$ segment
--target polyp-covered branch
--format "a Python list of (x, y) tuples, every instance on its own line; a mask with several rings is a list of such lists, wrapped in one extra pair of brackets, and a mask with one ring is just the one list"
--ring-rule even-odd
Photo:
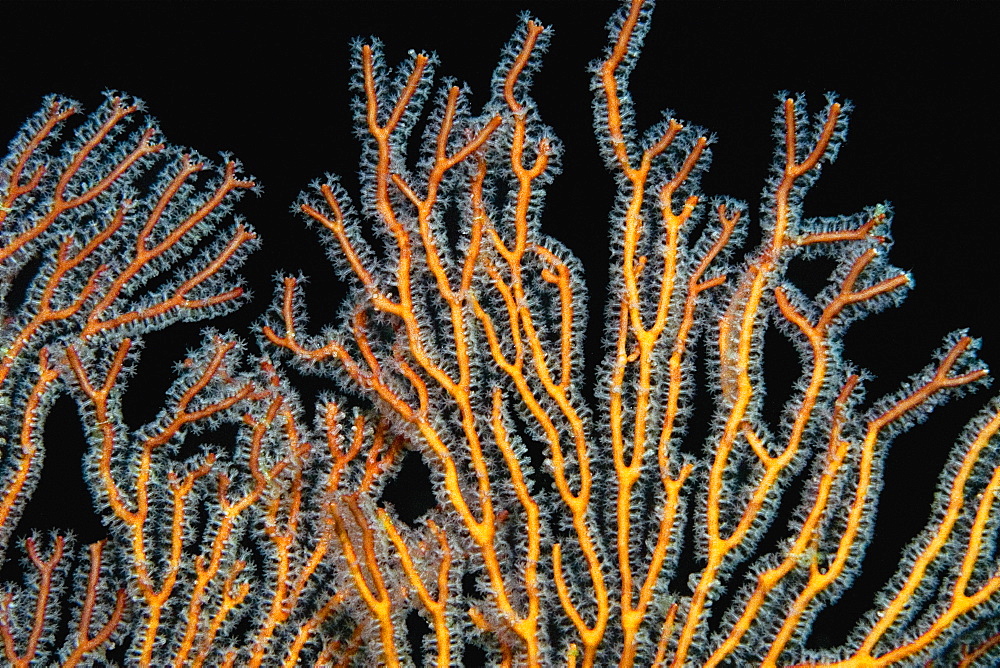
[[(109, 582), (110, 575), (105, 555), (106, 541), (95, 543), (89, 547), (89, 571), (85, 573), (81, 563), (77, 565), (78, 575), (69, 590), (73, 596), (66, 596), (65, 582), (72, 569), (72, 540), (54, 534), (49, 541), (47, 557), (42, 553), (46, 542), (33, 535), (25, 540), (25, 548), (30, 566), (25, 578), (26, 587), (8, 587), (0, 607), (0, 639), (8, 666), (25, 667), (54, 660), (57, 656), (62, 666), (75, 666), (101, 655), (114, 639), (122, 636), (121, 624), (126, 607), (126, 591)], [(58, 640), (55, 633), (60, 617), (68, 608), (74, 612), (62, 647), (55, 646)]]
[[(203, 538), (212, 538), (193, 569), (185, 552), (191, 549), (193, 515), (205, 501), (204, 479), (216, 468), (217, 453), (207, 453), (174, 470), (164, 452), (179, 446), (193, 426), (208, 425), (232, 415), (233, 408), (253, 395), (253, 385), (236, 375), (233, 362), (235, 343), (218, 337), (187, 362), (187, 372), (167, 396), (173, 398), (155, 423), (133, 433), (124, 422), (119, 409), (123, 388), (120, 379), (128, 361), (129, 339), (124, 340), (110, 361), (84, 358), (73, 346), (68, 349), (69, 362), (82, 396), (86, 427), (91, 430), (95, 451), (89, 464), (91, 483), (99, 490), (98, 497), (116, 519), (114, 530), (129, 545), (125, 555), (131, 586), (135, 588), (143, 624), (133, 640), (137, 659), (151, 661), (155, 644), (163, 630), (160, 625), (185, 627), (178, 614), (189, 596), (189, 621), (196, 623), (205, 585), (218, 574), (232, 527), (250, 503), (229, 504), (221, 495), (227, 473), (218, 473), (222, 516), (214, 522), (216, 528)], [(193, 641), (190, 634), (172, 632), (170, 645), (180, 643), (179, 652), (190, 651)], [(254, 489), (259, 497), (264, 487), (259, 481)]]
[[(453, 558), (422, 563), (392, 517), (356, 502), (339, 515), (338, 530), (358, 590), (378, 624), (385, 657), (403, 660), (387, 646), (396, 635), (392, 565), (374, 549), (381, 531), (401, 555), (399, 564), (433, 626), (439, 659), (457, 648), (455, 629), (447, 624), (452, 578), (474, 573), (484, 598), (454, 595), (499, 661), (661, 663), (777, 662), (805, 655), (803, 628), (854, 579), (870, 535), (881, 462), (892, 438), (948, 395), (982, 379), (967, 338), (955, 337), (938, 365), (896, 396), (862, 409), (861, 377), (841, 359), (842, 335), (852, 320), (900, 299), (910, 278), (887, 263), (889, 212), (881, 205), (856, 218), (810, 220), (802, 215), (802, 197), (843, 141), (848, 107), (832, 99), (815, 121), (806, 117), (804, 99), (783, 97), (777, 118), (781, 140), (764, 203), (763, 240), (741, 267), (730, 262), (744, 235), (745, 205), (724, 198), (706, 202), (698, 181), (711, 156), (705, 134), (671, 117), (638, 138), (627, 82), (650, 22), (652, 3), (634, 0), (614, 19), (607, 57), (594, 66), (597, 128), (608, 165), (620, 182), (609, 315), (611, 348), (600, 379), (601, 431), (595, 429), (581, 394), (579, 343), (585, 294), (574, 258), (537, 228), (542, 189), (559, 165), (558, 144), (539, 123), (526, 86), (545, 32), (530, 22), (508, 49), (494, 79), (494, 98), (479, 117), (469, 113), (460, 87), (445, 88), (427, 125), (422, 156), (413, 167), (405, 148), (429, 89), (431, 58), (418, 56), (390, 82), (377, 46), (359, 46), (356, 123), (367, 133), (360, 213), (374, 224), (363, 230), (343, 188), (331, 180), (301, 210), (326, 230), (341, 272), (357, 281), (341, 329), (311, 337), (301, 330), (297, 279), (285, 279), (279, 325), (265, 327), (265, 335), (313, 370), (340, 376), (347, 386), (361, 389), (432, 463), (442, 521), (424, 525)], [(801, 351), (802, 374), (779, 426), (765, 421), (763, 333), (777, 326)], [(697, 339), (710, 340), (707, 378), (716, 407), (706, 453), (698, 460), (682, 442), (695, 405)], [(821, 256), (836, 260), (829, 288), (810, 299), (784, 276), (790, 261)], [(793, 481), (806, 469), (812, 473), (786, 537), (777, 548), (764, 542)], [(695, 571), (678, 573), (684, 527), (694, 530)], [(711, 609), (743, 569), (748, 579), (724, 612)], [(972, 519), (971, 546), (992, 526), (985, 501)], [(442, 222), (452, 208), (461, 215), (460, 243), (450, 243)], [(532, 471), (526, 452), (536, 443), (545, 448), (546, 470)], [(521, 570), (505, 568), (501, 540), (514, 541)], [(549, 478), (558, 499), (537, 490)]]
[[(77, 132), (76, 140), (56, 144), (57, 130), (76, 113), (72, 102), (53, 98), (46, 109), (26, 125), (4, 164), (10, 175), (6, 182), (0, 218), (2, 225), (0, 260), (4, 276), (11, 281), (33, 258), (45, 259), (29, 290), (21, 312), (5, 328), (4, 378), (20, 351), (43, 330), (72, 331), (87, 338), (110, 328), (140, 333), (154, 319), (158, 328), (171, 321), (204, 317), (201, 310), (213, 311), (243, 294), (239, 286), (223, 287), (248, 250), (255, 235), (239, 224), (228, 239), (216, 232), (240, 190), (253, 187), (253, 182), (236, 176), (237, 164), (230, 160), (207, 196), (199, 193), (198, 175), (208, 165), (175, 147), (151, 143), (157, 132), (151, 124), (128, 141), (121, 138), (126, 125), (141, 108), (138, 102), (130, 104), (117, 96), (112, 96)], [(176, 276), (164, 285), (144, 295), (141, 290), (157, 275), (171, 269)], [(156, 176), (146, 190), (136, 189), (142, 175)], [(62, 151), (54, 156), (47, 155), (56, 147)]]
[[(49, 369), (68, 346), (116, 346), (126, 338), (182, 320), (194, 320), (231, 309), (244, 290), (230, 277), (254, 243), (254, 233), (240, 223), (229, 234), (221, 228), (235, 198), (254, 183), (236, 176), (237, 165), (230, 160), (216, 184), (199, 183), (207, 164), (172, 146), (157, 141), (158, 133), (150, 121), (127, 137), (128, 126), (141, 116), (141, 102), (109, 94), (104, 104), (64, 140), (58, 135), (75, 121), (76, 103), (53, 96), (13, 141), (0, 169), (0, 440), (7, 443), (0, 468), (4, 496), (0, 510), (0, 552), (37, 481), (43, 448), (38, 432), (61, 385)], [(11, 294), (16, 280), (27, 287), (24, 295)], [(37, 366), (44, 367), (36, 382)], [(160, 276), (159, 287), (149, 286)]]
[[(542, 659), (542, 609), (553, 604), (561, 608), (580, 636), (587, 662), (593, 661), (611, 611), (591, 516), (593, 486), (586, 417), (574, 378), (578, 371), (583, 298), (578, 266), (558, 244), (540, 234), (537, 221), (542, 188), (558, 166), (558, 147), (546, 128), (541, 127), (526, 88), (546, 36), (542, 28), (531, 21), (510, 45), (494, 79), (494, 97), (480, 116), (472, 116), (459, 86), (444, 88), (426, 130), (423, 155), (411, 172), (404, 145), (429, 90), (430, 59), (420, 55), (390, 83), (384, 75), (378, 47), (360, 46), (357, 89), (363, 95), (356, 119), (368, 132), (361, 211), (374, 219), (378, 250), (357, 224), (343, 190), (333, 182), (319, 186), (320, 199), (305, 199), (301, 210), (328, 230), (344, 268), (360, 283), (343, 335), (307, 339), (297, 327), (296, 280), (286, 279), (281, 309), (282, 328), (265, 327), (268, 338), (317, 368), (335, 359), (349, 381), (369, 391), (425, 451), (441, 477), (440, 494), (459, 522), (439, 528), (475, 545), (472, 568), (482, 580), (487, 599), (474, 603), (476, 626), (496, 636), (498, 651), (522, 653), (532, 665)], [(528, 433), (549, 448), (552, 478), (569, 517), (564, 536), (552, 546), (552, 566), (536, 567), (555, 530), (537, 500), (515, 416), (527, 422)], [(456, 207), (464, 220), (460, 244), (451, 244), (443, 227), (446, 211)], [(508, 539), (524, 546), (522, 570), (502, 556)], [(441, 579), (441, 573), (410, 571), (409, 576), (425, 583)], [(489, 200), (501, 182), (510, 195), (506, 203)], [(582, 600), (577, 592), (581, 586), (595, 590), (595, 601)], [(575, 565), (566, 571), (562, 557), (568, 548)], [(426, 605), (433, 618), (436, 605)]]
[[(956, 336), (935, 372), (924, 374), (911, 388), (859, 412), (859, 379), (841, 358), (842, 335), (850, 321), (900, 299), (910, 277), (887, 264), (889, 211), (880, 205), (859, 218), (809, 220), (802, 217), (802, 197), (843, 141), (847, 107), (833, 100), (812, 123), (805, 115), (803, 99), (783, 98), (777, 119), (782, 140), (765, 198), (762, 244), (741, 269), (727, 266), (727, 250), (738, 242), (739, 203), (716, 202), (716, 222), (700, 230), (703, 213), (697, 178), (709, 159), (704, 136), (672, 118), (638, 137), (627, 82), (650, 22), (652, 3), (635, 0), (612, 21), (611, 44), (603, 61), (594, 65), (598, 132), (608, 167), (619, 176), (619, 234), (615, 244), (615, 277), (609, 307), (609, 339), (615, 342), (605, 367), (610, 440), (617, 482), (615, 511), (625, 663), (652, 660), (653, 652), (672, 665), (777, 662), (803, 651), (804, 632), (820, 607), (836, 597), (854, 577), (869, 539), (881, 461), (890, 439), (951, 393), (984, 377), (969, 353), (970, 339)], [(799, 348), (804, 370), (784, 413), (789, 422), (775, 426), (764, 421), (763, 332), (777, 325)], [(717, 401), (715, 420), (703, 462), (688, 460), (681, 440), (696, 384), (690, 350), (705, 326), (718, 354), (707, 378)], [(697, 569), (689, 579), (693, 593), (653, 614), (651, 590), (667, 594), (664, 584), (674, 580), (683, 592), (684, 574), (674, 572), (680, 527), (685, 524), (685, 497), (698, 499), (694, 522)], [(792, 258), (832, 257), (837, 264), (828, 289), (810, 300), (784, 277)], [(774, 554), (762, 541), (773, 525), (789, 484), (806, 466), (813, 475), (789, 531)], [(725, 611), (711, 609), (724, 591), (740, 585), (733, 577), (749, 561), (751, 588), (737, 593)], [(984, 503), (977, 503), (970, 546), (991, 530)], [(658, 457), (646, 454), (658, 443)]]
[[(89, 476), (117, 542), (124, 548), (120, 559), (132, 596), (127, 644), (129, 661), (162, 665), (217, 663), (232, 665), (295, 665), (312, 644), (331, 657), (342, 654), (344, 636), (357, 632), (364, 638), (366, 616), (347, 569), (337, 570), (352, 544), (344, 536), (341, 507), (354, 507), (353, 520), (367, 531), (381, 525), (365, 521), (358, 509), (358, 495), (379, 493), (400, 447), (396, 438), (386, 453), (384, 424), (373, 432), (359, 415), (350, 450), (345, 454), (337, 406), (326, 402), (319, 431), (304, 424), (296, 395), (271, 361), (261, 358), (254, 369), (243, 369), (241, 345), (229, 335), (209, 333), (202, 347), (183, 362), (181, 375), (167, 394), (167, 405), (155, 421), (133, 431), (121, 417), (122, 378), (129, 370), (128, 340), (104, 359), (69, 349), (68, 355), (94, 448), (88, 463)], [(224, 448), (205, 446), (200, 454), (178, 457), (194, 434), (228, 425), (235, 428), (235, 442)], [(392, 609), (390, 623), (400, 629), (404, 607)], [(363, 444), (369, 457), (362, 467), (351, 465)], [(317, 447), (325, 435), (328, 448)], [(392, 648), (401, 637), (390, 636)], [(382, 553), (382, 562), (396, 562)]]

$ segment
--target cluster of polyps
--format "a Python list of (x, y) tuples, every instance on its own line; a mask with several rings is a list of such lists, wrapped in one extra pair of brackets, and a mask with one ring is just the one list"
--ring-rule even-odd
[[(899, 300), (910, 278), (887, 263), (890, 215), (885, 205), (848, 218), (806, 219), (801, 200), (845, 137), (847, 109), (834, 99), (811, 121), (802, 99), (782, 97), (776, 121), (780, 143), (762, 209), (762, 242), (740, 265), (732, 259), (746, 233), (744, 205), (701, 195), (697, 179), (708, 163), (709, 142), (701, 132), (672, 118), (639, 134), (626, 84), (650, 24), (652, 1), (633, 0), (613, 19), (606, 57), (593, 66), (596, 126), (608, 167), (618, 180), (606, 354), (594, 393), (585, 387), (582, 347), (587, 298), (580, 265), (567, 249), (541, 232), (543, 189), (559, 168), (560, 144), (540, 120), (528, 88), (548, 36), (529, 20), (504, 50), (485, 109), (473, 111), (460, 87), (443, 87), (427, 117), (421, 155), (406, 154), (432, 92), (433, 58), (417, 54), (390, 76), (378, 45), (357, 44), (356, 121), (364, 142), (359, 210), (335, 178), (316, 185), (299, 206), (329, 243), (337, 269), (354, 283), (340, 326), (315, 335), (305, 331), (297, 278), (287, 278), (253, 355), (231, 334), (211, 332), (183, 364), (154, 422), (129, 428), (120, 407), (146, 331), (226, 311), (243, 293), (231, 277), (255, 237), (241, 222), (223, 230), (234, 196), (251, 185), (230, 161), (206, 184), (200, 158), (155, 141), (151, 126), (127, 138), (122, 130), (138, 106), (114, 96), (62, 144), (55, 133), (75, 115), (72, 103), (54, 98), (26, 125), (0, 170), (0, 289), (5, 300), (0, 338), (0, 538), (5, 549), (42, 467), (42, 424), (57, 394), (72, 393), (90, 442), (85, 474), (109, 532), (63, 594), (73, 562), (69, 540), (28, 538), (26, 584), (8, 587), (0, 612), (0, 638), (10, 664), (91, 661), (119, 643), (127, 661), (145, 665), (404, 664), (412, 661), (411, 613), (425, 617), (426, 661), (446, 666), (478, 652), (501, 665), (873, 665), (941, 659), (951, 665), (990, 661), (997, 643), (995, 540), (999, 413), (994, 403), (969, 427), (948, 464), (928, 527), (910, 546), (894, 579), (842, 648), (808, 649), (811, 623), (857, 576), (871, 531), (888, 442), (940, 402), (985, 378), (967, 335), (951, 335), (933, 363), (894, 395), (865, 403), (861, 378), (842, 357), (842, 336), (852, 320)], [(765, 419), (763, 334), (775, 326), (799, 348), (803, 368), (778, 425)], [(427, 461), (438, 504), (410, 527), (379, 499), (386, 483), (397, 475), (404, 450)], [(308, 418), (283, 368), (287, 363), (328, 377), (374, 406), (367, 414), (329, 394)], [(792, 258), (834, 260), (828, 288), (811, 298), (785, 276)], [(227, 425), (234, 442), (194, 452), (197, 432)], [(711, 403), (707, 443), (685, 444), (690, 424)], [(33, 271), (23, 301), (8, 304), (15, 278)]]

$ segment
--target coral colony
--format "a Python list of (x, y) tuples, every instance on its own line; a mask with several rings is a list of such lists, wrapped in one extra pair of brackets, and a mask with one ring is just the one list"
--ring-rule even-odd
[[(539, 118), (529, 85), (548, 40), (546, 28), (527, 19), (502, 53), (488, 102), (477, 112), (459, 86), (433, 90), (433, 58), (417, 53), (392, 72), (377, 43), (358, 43), (355, 58), (356, 123), (364, 143), (358, 194), (331, 177), (309, 189), (297, 206), (327, 244), (336, 270), (353, 287), (334, 326), (307, 325), (300, 277), (284, 278), (274, 307), (245, 344), (236, 335), (210, 329), (179, 369), (157, 418), (145, 425), (126, 424), (121, 407), (147, 332), (228, 313), (242, 301), (238, 266), (258, 244), (252, 229), (232, 216), (234, 202), (254, 184), (233, 160), (218, 167), (163, 140), (136, 100), (114, 94), (84, 120), (75, 102), (52, 96), (19, 133), (0, 169), (0, 288), (4, 297), (0, 349), (0, 542), (9, 560), (26, 555), (23, 583), (7, 583), (0, 608), (0, 635), (6, 666), (89, 664), (113, 659), (129, 665), (375, 665), (764, 666), (996, 665), (998, 630), (996, 546), (1000, 411), (995, 401), (962, 434), (942, 476), (931, 518), (868, 613), (841, 646), (819, 649), (808, 643), (817, 615), (852, 585), (871, 538), (883, 460), (894, 437), (987, 376), (964, 333), (950, 336), (928, 367), (890, 397), (866, 399), (863, 378), (841, 355), (848, 324), (902, 298), (911, 279), (888, 263), (890, 212), (882, 206), (841, 218), (805, 219), (802, 200), (845, 138), (848, 108), (832, 98), (814, 118), (800, 97), (781, 99), (776, 118), (778, 147), (764, 201), (759, 248), (741, 248), (751, 218), (742, 202), (702, 194), (698, 184), (710, 152), (703, 132), (673, 118), (640, 132), (626, 88), (654, 10), (651, 0), (632, 0), (613, 17), (605, 58), (593, 66), (595, 125), (605, 161), (620, 189), (612, 216), (612, 281), (606, 309), (605, 355), (593, 383), (585, 384), (582, 344), (588, 297), (579, 261), (543, 231), (543, 189), (559, 170), (560, 143)], [(108, 538), (85, 548), (58, 534), (11, 539), (41, 475), (45, 418), (59, 395), (73, 397), (89, 443), (83, 470)], [(764, 416), (764, 333), (774, 327), (798, 347), (803, 365), (779, 425)], [(380, 497), (406, 458), (422, 458), (429, 470), (437, 504), (410, 524)], [(825, 289), (810, 297), (786, 275), (791, 259), (819, 257), (834, 266)], [(288, 380), (292, 370), (321, 377), (330, 391), (306, 406)], [(181, 446), (206, 429), (232, 438), (194, 452)], [(706, 436), (691, 444), (691, 416), (707, 404)], [(419, 157), (406, 154), (417, 121), (427, 125)], [(10, 288), (29, 271), (25, 298), (13, 301)]]

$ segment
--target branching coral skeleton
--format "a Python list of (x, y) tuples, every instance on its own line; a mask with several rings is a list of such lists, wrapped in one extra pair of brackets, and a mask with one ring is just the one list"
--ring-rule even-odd
[[(497, 665), (787, 666), (992, 665), (998, 641), (996, 545), (1000, 406), (993, 400), (958, 441), (941, 480), (930, 523), (904, 554), (897, 574), (843, 646), (815, 650), (807, 641), (818, 614), (853, 584), (870, 542), (885, 455), (893, 438), (987, 377), (969, 335), (952, 333), (930, 364), (892, 395), (868, 400), (864, 375), (843, 358), (843, 336), (851, 322), (901, 300), (911, 278), (887, 262), (891, 213), (885, 204), (839, 218), (805, 218), (802, 199), (844, 141), (849, 105), (833, 98), (812, 118), (802, 97), (782, 96), (775, 121), (781, 138), (762, 207), (760, 245), (738, 261), (750, 218), (744, 203), (700, 192), (711, 144), (704, 132), (672, 117), (640, 133), (627, 86), (652, 19), (652, 1), (631, 0), (610, 21), (610, 46), (593, 68), (596, 130), (607, 167), (617, 180), (605, 354), (593, 392), (584, 382), (583, 334), (588, 310), (582, 267), (565, 246), (543, 233), (544, 188), (561, 169), (561, 143), (542, 122), (529, 90), (550, 32), (528, 19), (503, 51), (486, 105), (475, 112), (462, 86), (433, 90), (434, 57), (416, 53), (391, 74), (379, 43), (356, 44), (355, 117), (363, 142), (359, 203), (334, 176), (314, 184), (297, 205), (328, 246), (334, 266), (353, 286), (337, 324), (317, 332), (305, 322), (301, 277), (284, 278), (274, 307), (260, 324), (256, 353), (233, 334), (211, 330), (183, 363), (156, 419), (138, 427), (127, 424), (120, 408), (148, 331), (230, 312), (245, 296), (236, 271), (256, 242), (255, 232), (231, 215), (234, 200), (255, 185), (232, 159), (217, 167), (162, 140), (135, 100), (115, 94), (81, 124), (76, 104), (55, 96), (22, 128), (0, 170), (0, 296), (4, 296), (0, 368), (0, 548), (6, 550), (39, 477), (45, 451), (40, 432), (56, 396), (73, 396), (89, 441), (84, 472), (109, 537), (81, 552), (67, 536), (28, 536), (25, 583), (7, 585), (0, 608), (0, 640), (8, 665), (92, 663), (119, 645), (128, 665), (407, 665), (421, 654), (428, 665), (462, 664), (475, 652)], [(803, 366), (779, 425), (765, 418), (764, 334), (773, 327), (797, 347)], [(438, 504), (410, 526), (381, 497), (405, 457), (424, 458)], [(832, 259), (827, 289), (810, 297), (787, 276), (792, 259)], [(309, 409), (289, 381), (291, 370), (331, 379), (330, 392)], [(707, 443), (690, 443), (690, 421), (711, 406)], [(231, 442), (188, 452), (205, 429), (233, 435)], [(8, 303), (14, 279), (35, 270), (22, 304)], [(411, 613), (424, 617), (429, 633), (416, 639), (406, 626)], [(426, 128), (418, 157), (406, 153), (419, 123)]]

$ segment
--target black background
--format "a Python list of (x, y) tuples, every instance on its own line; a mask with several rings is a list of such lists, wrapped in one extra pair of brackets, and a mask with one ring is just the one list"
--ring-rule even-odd
[[(607, 215), (615, 187), (598, 157), (591, 126), (588, 62), (600, 56), (606, 42), (605, 21), (617, 5), (609, 2), (525, 2), (3, 3), (0, 133), (9, 138), (48, 92), (68, 95), (92, 110), (108, 88), (143, 98), (169, 140), (209, 155), (230, 150), (265, 188), (263, 197), (243, 199), (238, 210), (261, 232), (265, 247), (244, 266), (256, 299), (222, 325), (244, 333), (271, 300), (274, 273), (303, 271), (312, 277), (308, 302), (315, 325), (334, 318), (338, 289), (314, 236), (288, 208), (299, 191), (325, 172), (340, 173), (351, 187), (358, 155), (348, 110), (349, 42), (355, 36), (378, 35), (394, 64), (412, 48), (438, 52), (440, 73), (468, 82), (484, 102), (496, 56), (526, 10), (556, 32), (534, 89), (543, 117), (565, 144), (564, 173), (549, 190), (544, 226), (578, 253), (586, 266), (592, 301), (599, 315), (607, 272)], [(904, 306), (857, 323), (847, 339), (847, 356), (879, 378), (869, 386), (869, 397), (880, 396), (926, 364), (946, 333), (965, 326), (985, 340), (982, 358), (1000, 368), (997, 209), (998, 135), (995, 103), (989, 103), (998, 79), (995, 39), (997, 12), (987, 3), (661, 3), (632, 87), (642, 129), (659, 119), (664, 108), (717, 134), (712, 169), (702, 183), (709, 194), (728, 194), (750, 202), (752, 213), (772, 158), (771, 120), (778, 90), (803, 91), (817, 110), (829, 90), (855, 102), (847, 144), (806, 201), (806, 215), (846, 214), (888, 199), (895, 208), (893, 262), (914, 274), (916, 286)], [(902, 545), (920, 531), (939, 471), (955, 435), (991, 390), (936, 411), (934, 419), (898, 440), (893, 448), (873, 551), (857, 589), (872, 592), (892, 573)], [(102, 534), (79, 476), (80, 439), (69, 430), (50, 440), (45, 475), (17, 535), (32, 528), (75, 528), (88, 543)], [(198, 327), (151, 336), (134, 388), (153, 397), (147, 410), (136, 404), (129, 419), (150, 419), (172, 363), (196, 343)], [(870, 593), (846, 598), (842, 611), (867, 608)], [(54, 416), (72, 425), (73, 406), (61, 401)]]

